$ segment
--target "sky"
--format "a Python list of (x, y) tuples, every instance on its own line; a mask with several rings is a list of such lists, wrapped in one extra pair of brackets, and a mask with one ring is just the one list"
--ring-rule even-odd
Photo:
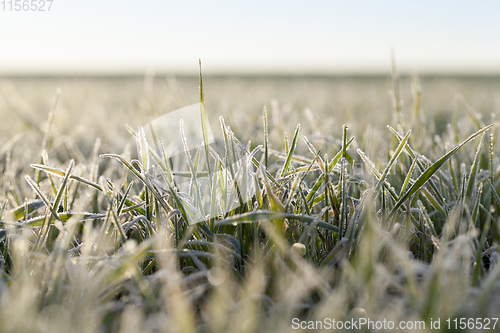
[(220, 74), (374, 74), (387, 73), (390, 69), (392, 48), (401, 72), (416, 68), (420, 73), (455, 74), (500, 74), (500, 1), (369, 1), (365, 0), (355, 1), (203, 1), (53, 0), (50, 11), (11, 11), (9, 1), (0, 2), (0, 74), (125, 74), (155, 71), (182, 74), (195, 74), (198, 70), (198, 59), (202, 59), (204, 72)]

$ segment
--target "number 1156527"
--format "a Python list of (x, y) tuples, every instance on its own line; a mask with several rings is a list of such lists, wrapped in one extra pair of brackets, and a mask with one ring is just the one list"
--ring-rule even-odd
[(53, 1), (54, 0), (0, 0), (0, 11), (11, 11), (9, 12), (16, 11), (50, 11)]

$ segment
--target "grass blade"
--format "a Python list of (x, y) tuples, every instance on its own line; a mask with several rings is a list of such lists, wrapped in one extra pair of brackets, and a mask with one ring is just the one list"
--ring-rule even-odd
[(285, 177), (284, 176), (288, 170), (289, 167), (292, 159), (293, 154), (295, 150), (297, 144), (297, 140), (300, 129), (300, 124), (299, 124), (296, 129), (294, 134), (291, 147), (289, 149), (288, 155), (286, 161), (284, 165), (281, 173), (281, 177)]
[[(38, 164), (31, 164), (30, 167), (40, 170), (52, 175), (63, 178), (67, 175), (65, 171), (61, 169)], [(103, 191), (102, 187), (98, 184), (78, 176), (72, 174), (69, 178), (80, 182), (90, 186), (102, 192)]]
[(200, 73), (199, 78), (200, 100), (200, 107), (202, 127), (204, 142), (205, 152), (206, 156), (206, 160), (209, 176), (209, 187), (212, 188), (211, 184), (212, 178), (210, 164), (209, 144), (208, 129), (208, 120), (206, 110), (204, 93), (202, 76), (201, 67), (201, 58), (199, 61)]
[(477, 147), (475, 156), (469, 175), (469, 179), (466, 192), (466, 198), (470, 198), (472, 194), (473, 188), (474, 187), (477, 173), (479, 162), (482, 145), (484, 134), (481, 137)]
[(334, 232), (338, 232), (340, 230), (338, 228), (330, 224), (324, 222), (320, 220), (313, 216), (303, 215), (289, 213), (270, 211), (255, 211), (237, 215), (221, 220), (215, 222), (215, 226), (230, 225), (236, 225), (240, 223), (251, 223), (261, 221), (267, 221), (289, 219), (296, 220), (303, 223), (308, 224), (313, 224), (317, 226)]
[(264, 157), (265, 155), (264, 161), (264, 165), (267, 170), (268, 167), (268, 147), (269, 143), (268, 124), (268, 119), (267, 110), (265, 106), (264, 107), (263, 111), (264, 135)]
[(404, 195), (398, 200), (389, 214), (390, 219), (396, 212), (399, 207), (413, 194), (429, 180), (450, 157), (466, 144), (494, 126), (494, 123), (488, 126), (481, 129), (470, 136), (464, 141), (453, 149), (443, 156), (432, 165), (425, 170), (416, 181)]
[(392, 166), (402, 152), (408, 140), (411, 133), (410, 129), (405, 136), (400, 142), (394, 153), (383, 172), (376, 187), (376, 188), (375, 192), (378, 193), (388, 174)]

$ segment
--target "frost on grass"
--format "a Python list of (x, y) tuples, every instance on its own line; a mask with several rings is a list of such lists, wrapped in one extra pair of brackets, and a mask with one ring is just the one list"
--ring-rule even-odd
[[(499, 194), (498, 130), (461, 98), (466, 111), (456, 114), (453, 124), (435, 126), (431, 107), (441, 108), (442, 101), (433, 101), (422, 110), (420, 81), (413, 76), (413, 99), (402, 103), (405, 89), (392, 94), (394, 110), (369, 122), (356, 111), (319, 116), (324, 105), (317, 101), (359, 103), (359, 90), (344, 89), (340, 96), (331, 88), (324, 98), (317, 82), (311, 82), (300, 103), (272, 100), (270, 115), (261, 105), (270, 103), (254, 85), (257, 108), (235, 90), (234, 84), (227, 86), (227, 101), (237, 96), (249, 105), (237, 106), (221, 118), (211, 117), (210, 104), (205, 105), (203, 89), (200, 103), (187, 107), (178, 85), (165, 92), (169, 98), (139, 97), (131, 103), (142, 111), (129, 114), (131, 140), (124, 140), (125, 127), (104, 119), (114, 114), (102, 112), (107, 103), (92, 103), (75, 93), (70, 100), (58, 92), (44, 123), (33, 110), (51, 107), (47, 104), (30, 106), (12, 86), (2, 86), (11, 112), (18, 115), (19, 125), (1, 129), (0, 166), (3, 188), (0, 197), (0, 332), (130, 331), (219, 332), (292, 331), (292, 318), (310, 321), (332, 318), (343, 320), (362, 315), (374, 320), (423, 320), (458, 317), (493, 318), (500, 311)], [(68, 110), (88, 106), (80, 125), (68, 120)], [(111, 86), (104, 93), (109, 100), (122, 91)], [(334, 118), (352, 117), (348, 128)], [(302, 119), (298, 105), (310, 105)], [(386, 105), (373, 99), (371, 105), (384, 110)], [(223, 100), (217, 110), (231, 109)], [(161, 115), (160, 110), (179, 110)]]

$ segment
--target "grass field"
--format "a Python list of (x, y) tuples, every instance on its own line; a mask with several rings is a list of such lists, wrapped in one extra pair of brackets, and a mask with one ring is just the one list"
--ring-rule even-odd
[[(4, 78), (0, 80), (0, 217), (0, 332), (290, 332), (302, 321), (321, 321), (325, 331), (329, 331), (327, 318), (345, 321), (363, 318), (396, 323), (393, 332), (431, 331), (431, 325), (440, 319), (440, 331), (457, 331), (464, 321), (466, 331), (480, 324), (500, 332), (495, 320), (500, 312), (500, 224), (500, 171), (498, 121), (496, 114), (500, 109), (500, 78), (393, 78), (389, 76), (366, 78), (205, 77), (202, 88), (197, 77), (98, 78)], [(148, 142), (142, 128), (161, 115), (198, 102), (203, 143), (171, 158), (165, 154), (160, 141)], [(220, 140), (208, 145), (207, 123)], [(402, 320), (414, 323), (414, 329), (397, 328)], [(359, 331), (378, 331), (365, 326)]]

